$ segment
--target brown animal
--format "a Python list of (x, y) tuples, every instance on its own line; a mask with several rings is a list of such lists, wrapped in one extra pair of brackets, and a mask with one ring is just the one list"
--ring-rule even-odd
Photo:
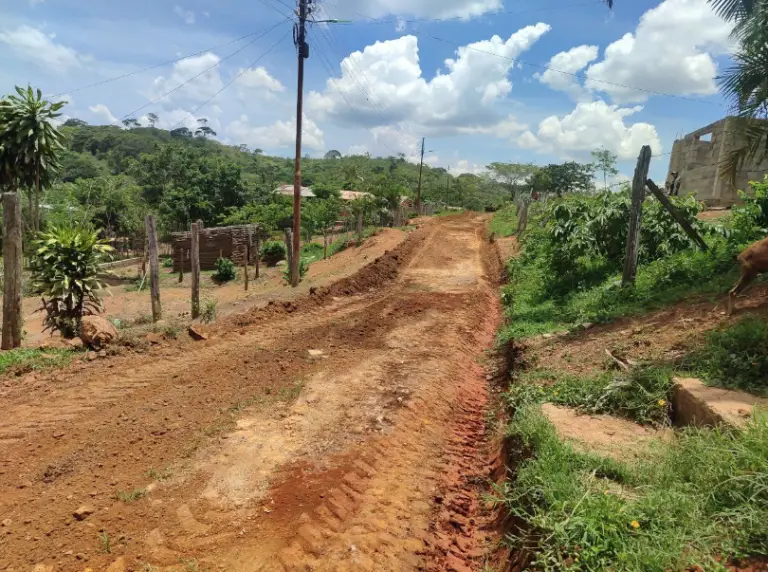
[(733, 301), (736, 296), (745, 290), (750, 283), (760, 274), (768, 271), (768, 237), (752, 244), (739, 255), (738, 259), (740, 266), (740, 277), (737, 283), (729, 293), (728, 304), (728, 316), (733, 312)]

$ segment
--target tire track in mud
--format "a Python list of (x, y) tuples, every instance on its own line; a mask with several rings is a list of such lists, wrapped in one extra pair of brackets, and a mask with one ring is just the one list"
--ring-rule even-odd
[[(499, 317), (486, 259), (487, 249), (478, 232), (484, 221), (465, 217), (439, 222), (372, 265), (369, 277), (359, 276), (288, 305), (277, 304), (212, 329), (215, 338), (198, 345), (160, 348), (148, 356), (128, 356), (48, 375), (63, 386), (46, 394), (44, 375), (32, 383), (50, 409), (42, 415), (34, 412), (34, 399), (16, 401), (9, 425), (27, 409), (26, 436), (12, 443), (15, 458), (0, 465), (0, 517), (13, 519), (12, 534), (0, 534), (0, 568), (44, 563), (56, 570), (102, 569), (120, 555), (132, 571), (148, 563), (174, 570), (181, 558), (196, 558), (204, 568), (228, 570), (415, 570), (427, 566), (434, 570), (474, 569), (483, 542), (452, 540), (477, 535), (482, 508), (475, 490), (462, 489), (485, 470), (482, 427), (487, 389), (477, 355), (490, 344)], [(64, 437), (52, 439), (47, 419), (62, 409), (69, 416)], [(115, 489), (131, 490), (148, 488), (145, 498), (127, 504), (113, 499)], [(71, 511), (84, 502), (95, 504), (95, 514), (84, 522), (72, 521)], [(96, 538), (101, 528), (115, 536), (111, 555), (100, 553)], [(458, 506), (474, 523), (462, 529), (450, 521)], [(145, 475), (150, 466), (157, 473), (170, 468), (169, 479), (153, 480)], [(451, 536), (452, 545), (442, 551), (437, 533)], [(436, 499), (451, 508), (445, 520)], [(73, 400), (90, 409), (66, 410)], [(321, 356), (308, 356), (309, 348), (323, 351)], [(92, 396), (99, 390), (107, 393), (100, 401)], [(458, 482), (461, 489), (454, 498), (450, 491)], [(52, 481), (42, 478), (50, 466)]]

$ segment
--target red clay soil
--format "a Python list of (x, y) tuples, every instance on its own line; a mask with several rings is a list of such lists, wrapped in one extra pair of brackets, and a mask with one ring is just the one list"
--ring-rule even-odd
[(494, 281), (499, 269), (483, 236), (486, 218), (467, 215), (441, 220), (413, 233), (402, 245), (381, 256), (351, 278), (238, 318), (228, 318), (209, 330), (208, 341), (160, 343), (146, 353), (120, 355), (51, 371), (0, 378), (0, 450), (0, 570), (267, 570), (357, 571), (362, 570), (483, 570), (490, 520), (476, 484), (489, 476), (484, 424), (488, 385), (478, 359), (491, 344), (500, 317)]

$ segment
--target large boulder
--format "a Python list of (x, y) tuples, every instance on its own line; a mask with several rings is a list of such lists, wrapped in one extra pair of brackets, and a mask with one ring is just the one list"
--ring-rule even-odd
[(100, 349), (112, 343), (117, 338), (118, 333), (114, 325), (104, 318), (99, 316), (84, 316), (82, 320), (80, 328), (80, 336), (85, 344), (95, 349)]

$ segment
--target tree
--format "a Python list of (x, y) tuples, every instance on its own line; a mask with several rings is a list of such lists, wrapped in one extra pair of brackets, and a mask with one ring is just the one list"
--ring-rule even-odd
[(59, 167), (58, 159), (63, 149), (63, 136), (54, 125), (55, 119), (60, 116), (59, 110), (64, 106), (65, 102), (52, 103), (43, 99), (41, 90), (34, 91), (29, 85), (26, 90), (17, 86), (16, 94), (0, 100), (0, 183), (16, 191), (20, 187), (28, 189), (30, 227), (33, 232), (38, 232), (40, 225), (40, 200), (42, 188), (51, 184)]
[(549, 188), (548, 190), (560, 197), (564, 194), (570, 192), (585, 192), (593, 190), (594, 186), (593, 180), (594, 168), (593, 164), (582, 164), (571, 161), (561, 164), (550, 164), (543, 168), (548, 178)]
[(730, 152), (721, 166), (723, 173), (735, 182), (737, 174), (745, 165), (768, 159), (768, 79), (768, 5), (768, 0), (709, 0), (716, 12), (724, 19), (734, 24), (732, 38), (740, 45), (732, 57), (733, 63), (718, 80), (725, 96), (730, 99), (737, 118), (733, 125), (733, 129), (744, 144)]
[(604, 179), (604, 187), (606, 191), (608, 189), (607, 180), (607, 175), (615, 176), (619, 174), (616, 164), (618, 156), (612, 153), (604, 147), (601, 147), (591, 152), (596, 170), (603, 173)]
[(507, 188), (510, 194), (510, 199), (515, 201), (520, 193), (526, 193), (530, 194), (530, 181), (533, 176), (540, 169), (532, 164), (500, 163), (496, 162), (489, 165), (488, 168), (496, 179)]
[(217, 134), (212, 128), (208, 126), (208, 118), (199, 118), (198, 121), (199, 126), (195, 133), (195, 137), (201, 137), (206, 138), (209, 136), (215, 137)]
[(132, 129), (141, 126), (138, 120), (134, 118), (127, 118), (122, 121), (122, 124), (128, 129)]
[(74, 118), (68, 118), (63, 124), (64, 127), (79, 127), (86, 126), (89, 124), (85, 121), (80, 119)]
[(181, 137), (185, 138), (192, 137), (193, 135), (192, 131), (186, 127), (182, 127), (170, 131), (169, 133), (171, 137)]
[(325, 154), (324, 158), (327, 159), (340, 159), (342, 158), (342, 154), (337, 150), (330, 150)]
[(153, 113), (149, 113), (147, 116), (148, 121), (150, 127), (154, 128), (157, 124), (159, 122), (159, 118), (157, 114)]

